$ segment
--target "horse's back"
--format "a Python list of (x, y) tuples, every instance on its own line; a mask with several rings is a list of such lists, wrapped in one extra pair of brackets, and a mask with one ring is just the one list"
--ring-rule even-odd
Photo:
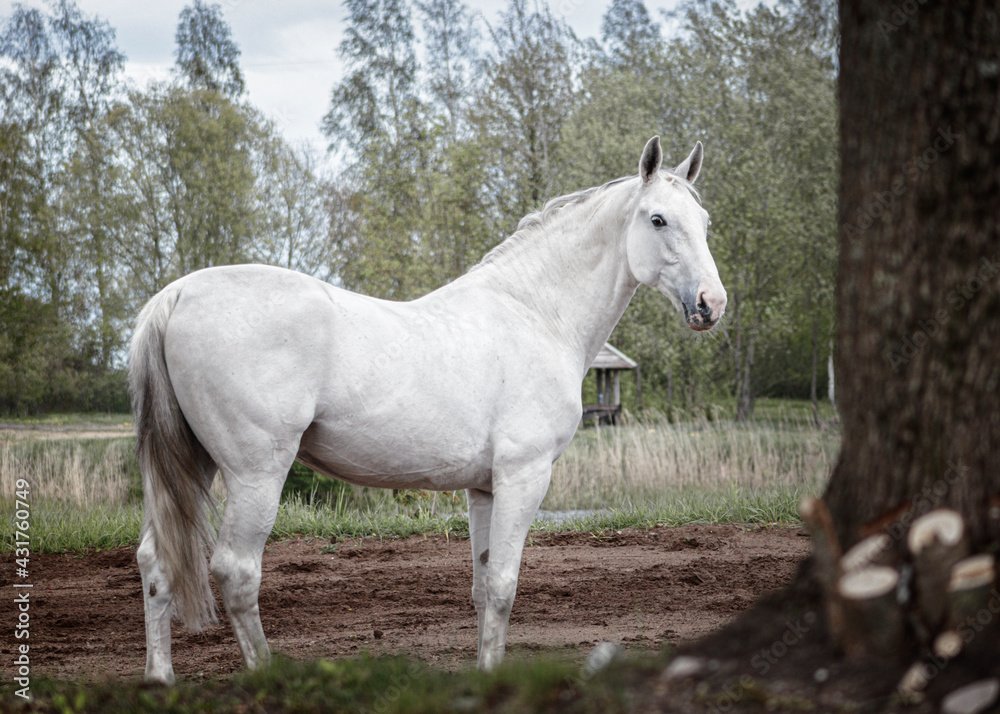
[(567, 380), (553, 380), (554, 359), (527, 327), (512, 327), (501, 305), (474, 286), (456, 285), (407, 304), (384, 301), (346, 291), (292, 271), (263, 266), (234, 266), (198, 271), (174, 284), (180, 294), (168, 327), (165, 349), (178, 400), (200, 438), (221, 438), (224, 430), (244, 429), (268, 443), (302, 437), (302, 458), (332, 475), (372, 485), (453, 488), (480, 484), (488, 475), (498, 434), (523, 441), (548, 433), (546, 419), (561, 419), (571, 431), (575, 424), (573, 375)]

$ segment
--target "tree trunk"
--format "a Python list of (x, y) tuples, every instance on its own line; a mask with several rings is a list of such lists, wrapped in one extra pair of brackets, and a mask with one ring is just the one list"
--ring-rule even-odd
[(740, 384), (737, 408), (737, 420), (741, 422), (748, 421), (752, 416), (754, 406), (752, 388), (752, 370), (754, 362), (755, 334), (751, 332), (748, 336), (745, 356), (740, 377)]
[(1000, 27), (994, 0), (887, 5), (875, 0), (843, 0), (841, 7), (840, 102), (841, 160), (837, 370), (843, 434), (842, 451), (826, 494), (842, 546), (847, 547), (867, 533), (888, 525), (890, 534), (901, 534), (917, 515), (935, 506), (949, 506), (964, 516), (973, 553), (1000, 538), (1000, 302), (1000, 214), (997, 210), (1000, 182)]
[(812, 350), (810, 392), (810, 398), (812, 409), (813, 423), (817, 428), (821, 425), (819, 417), (817, 389), (818, 373), (818, 348), (819, 330), (818, 317), (814, 315), (812, 321), (812, 339), (811, 344)]

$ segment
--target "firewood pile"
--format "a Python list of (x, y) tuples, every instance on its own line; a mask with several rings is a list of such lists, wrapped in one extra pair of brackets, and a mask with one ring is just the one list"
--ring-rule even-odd
[[(896, 657), (911, 647), (914, 638), (920, 646), (923, 656), (908, 669), (896, 691), (905, 703), (921, 702), (932, 671), (939, 671), (941, 664), (958, 656), (981, 631), (994, 638), (1000, 629), (994, 620), (1000, 615), (1000, 593), (997, 592), (997, 565), (993, 554), (970, 552), (963, 517), (954, 510), (938, 508), (915, 519), (905, 537), (905, 543), (896, 543), (888, 533), (882, 532), (863, 539), (843, 553), (833, 526), (833, 521), (823, 500), (811, 497), (802, 498), (800, 512), (813, 538), (816, 575), (825, 594), (826, 617), (833, 642), (847, 657)], [(971, 683), (948, 695), (940, 705), (949, 714), (974, 714), (992, 706), (1000, 696), (1000, 681), (996, 677)], [(935, 659), (938, 669), (928, 668), (928, 660)]]

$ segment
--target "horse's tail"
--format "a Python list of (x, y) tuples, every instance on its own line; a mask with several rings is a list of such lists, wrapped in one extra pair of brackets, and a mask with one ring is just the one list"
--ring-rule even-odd
[(196, 632), (217, 621), (216, 604), (209, 584), (205, 545), (211, 549), (215, 536), (207, 511), (212, 502), (209, 489), (214, 464), (192, 431), (180, 408), (167, 369), (164, 351), (164, 332), (179, 295), (179, 289), (168, 287), (149, 301), (139, 315), (129, 349), (129, 380), (137, 437), (137, 454), (143, 481), (144, 499), (143, 537), (152, 536), (157, 558), (161, 565), (173, 596), (174, 611), (184, 625)]

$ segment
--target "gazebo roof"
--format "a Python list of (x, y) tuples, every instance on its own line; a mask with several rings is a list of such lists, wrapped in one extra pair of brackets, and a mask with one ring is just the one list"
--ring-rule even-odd
[(616, 369), (620, 370), (631, 369), (635, 369), (639, 364), (623, 353), (606, 342), (595, 358), (590, 367), (597, 369)]

